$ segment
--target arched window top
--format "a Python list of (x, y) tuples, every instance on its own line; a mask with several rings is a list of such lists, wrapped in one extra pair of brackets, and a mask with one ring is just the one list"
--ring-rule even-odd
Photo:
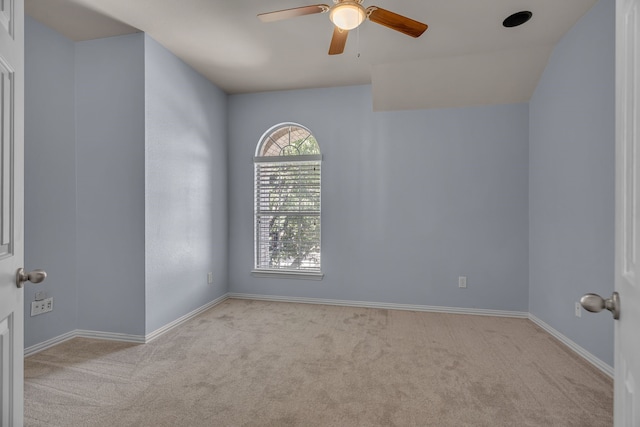
[(290, 157), (309, 156), (317, 157), (321, 154), (318, 142), (307, 128), (295, 123), (284, 123), (275, 126), (270, 129), (264, 134), (259, 143), (256, 150), (256, 157), (278, 157), (283, 156)]

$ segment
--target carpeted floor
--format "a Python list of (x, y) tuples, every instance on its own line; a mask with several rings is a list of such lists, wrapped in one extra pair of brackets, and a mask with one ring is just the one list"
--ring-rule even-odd
[(613, 381), (528, 320), (519, 319), (270, 302), (228, 300), (146, 345), (139, 345), (77, 338), (25, 359), (25, 424), (29, 426), (345, 426), (612, 426)]

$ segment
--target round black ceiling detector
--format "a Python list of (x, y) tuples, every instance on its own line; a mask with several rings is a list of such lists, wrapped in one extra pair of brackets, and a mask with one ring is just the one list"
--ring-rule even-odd
[(532, 15), (532, 11), (521, 11), (516, 13), (515, 13), (506, 18), (503, 22), (503, 26), (509, 28), (519, 26), (525, 23), (531, 19)]

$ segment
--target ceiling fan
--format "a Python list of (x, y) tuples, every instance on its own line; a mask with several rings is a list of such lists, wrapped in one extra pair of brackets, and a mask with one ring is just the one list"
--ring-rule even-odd
[(258, 18), (264, 22), (272, 22), (306, 15), (329, 12), (329, 17), (334, 25), (334, 29), (328, 55), (342, 54), (344, 49), (349, 31), (356, 28), (366, 19), (415, 38), (419, 37), (429, 27), (425, 24), (376, 6), (371, 6), (365, 9), (361, 4), (363, 0), (333, 0), (334, 5), (318, 4), (258, 14)]

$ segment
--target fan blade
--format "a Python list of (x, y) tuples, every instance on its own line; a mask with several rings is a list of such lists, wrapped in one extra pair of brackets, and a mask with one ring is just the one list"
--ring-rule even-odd
[(343, 30), (335, 26), (328, 54), (330, 55), (343, 54), (349, 31), (347, 30)]
[(367, 9), (369, 20), (405, 34), (416, 38), (423, 34), (428, 27), (427, 25), (422, 23), (376, 6), (372, 6)]
[(329, 6), (322, 4), (313, 5), (277, 11), (264, 13), (257, 15), (260, 20), (264, 22), (271, 22), (281, 20), (312, 14), (323, 13), (329, 11)]

